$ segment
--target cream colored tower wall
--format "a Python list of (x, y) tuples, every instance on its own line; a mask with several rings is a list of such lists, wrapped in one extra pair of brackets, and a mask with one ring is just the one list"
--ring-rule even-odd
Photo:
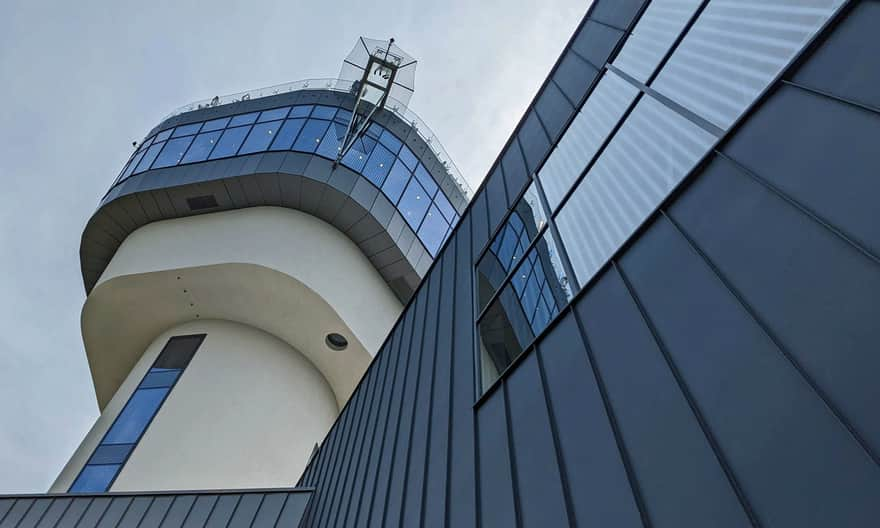
[(299, 478), (316, 443), (323, 438), (338, 413), (334, 395), (317, 369), (299, 353), (281, 340), (257, 329), (226, 321), (200, 321), (181, 325), (162, 334), (148, 347), (140, 361), (54, 485), (51, 491), (65, 491), (169, 338), (175, 335), (206, 333), (206, 338), (143, 436), (112, 486), (111, 491), (178, 490), (291, 486)]

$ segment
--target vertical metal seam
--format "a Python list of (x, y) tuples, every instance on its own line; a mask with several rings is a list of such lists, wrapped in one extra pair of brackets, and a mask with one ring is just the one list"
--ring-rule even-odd
[(36, 503), (40, 499), (32, 498), (30, 503), (22, 514), (20, 518), (14, 524), (13, 528), (17, 528), (26, 517)]
[(179, 528), (183, 528), (185, 525), (199, 497), (198, 495), (193, 495), (193, 499), (182, 520)]
[[(235, 505), (228, 518), (224, 526), (226, 528), (228, 528), (230, 523), (238, 509), (243, 497), (243, 494), (238, 494)], [(219, 503), (219, 497), (218, 500)]]
[(253, 528), (253, 524), (259, 514), (261, 508), (266, 497), (267, 493), (261, 493), (260, 501), (259, 502), (251, 517), (250, 521), (248, 523), (248, 528)]
[(575, 321), (584, 349), (585, 358), (589, 366), (596, 384), (606, 417), (614, 439), (635, 504), (640, 516), (643, 527), (651, 528), (652, 524), (644, 497), (622, 432), (616, 415), (610, 400), (608, 390), (595, 358), (594, 352), (587, 336), (586, 329), (579, 313), (573, 307), (569, 309)]
[(281, 516), (287, 504), (288, 500), (293, 493), (287, 492), (285, 495), (280, 508), (272, 524), (272, 528), (276, 528)]
[[(87, 504), (77, 518), (75, 524), (74, 522), (73, 528), (77, 528), (82, 519), (95, 500), (95, 497), (90, 497)], [(123, 514), (127, 513), (128, 509), (133, 501), (133, 500), (126, 506), (126, 510)], [(120, 516), (120, 521), (122, 518)]]
[(760, 527), (761, 524), (746, 497), (728, 462), (721, 452), (720, 447), (697, 405), (695, 400), (653, 323), (649, 318), (646, 310), (624, 272), (616, 261), (612, 261), (614, 268), (622, 280), (630, 296), (637, 308), (644, 323), (650, 332), (658, 348), (699, 426), (707, 442), (733, 491), (745, 513), (754, 527)]
[(142, 513), (135, 526), (135, 528), (139, 528), (140, 526), (156, 499), (156, 496), (150, 497), (148, 505), (144, 509)]
[(517, 528), (522, 528), (522, 518), (520, 502), (519, 484), (519, 480), (516, 462), (516, 458), (513, 447), (513, 437), (511, 423), (509, 399), (506, 379), (502, 383), (500, 388), (502, 392), (504, 407), (504, 415), (506, 432), (507, 450), (511, 474), (511, 489), (514, 506), (515, 519)]
[[(449, 526), (450, 512), (449, 500), (451, 485), (451, 471), (453, 447), (452, 443), (453, 437), (453, 393), (455, 373), (455, 355), (454, 351), (455, 345), (454, 339), (455, 317), (454, 313), (450, 316), (449, 339), (449, 350), (448, 401), (448, 406), (446, 456), (446, 475), (444, 505), (444, 525)], [(450, 289), (450, 304), (454, 311), (456, 301), (457, 265), (458, 254), (456, 245), (451, 243), (453, 257), (450, 263), (452, 267), (451, 275), (452, 283)], [(454, 237), (450, 236), (450, 241)]]

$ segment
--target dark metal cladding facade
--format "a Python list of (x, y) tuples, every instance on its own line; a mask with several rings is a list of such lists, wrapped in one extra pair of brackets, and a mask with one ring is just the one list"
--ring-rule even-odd
[(720, 135), (686, 177), (599, 270), (573, 293), (573, 298), (481, 396), (473, 277), (477, 260), (605, 70), (649, 5), (637, 0), (596, 0), (474, 199), (299, 483), (316, 488), (307, 526), (594, 526), (637, 527), (774, 526), (784, 527), (873, 526), (880, 517), (880, 419), (877, 414), (880, 328), (880, 235), (876, 203), (880, 188), (876, 139), (880, 134), (880, 100), (878, 96), (880, 1), (846, 1), (730, 128), (703, 126)]

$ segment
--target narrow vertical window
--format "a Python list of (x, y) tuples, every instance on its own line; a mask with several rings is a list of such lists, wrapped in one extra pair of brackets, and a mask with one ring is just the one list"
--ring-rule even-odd
[(112, 424), (70, 488), (70, 493), (87, 493), (104, 492), (108, 490), (138, 442), (204, 339), (206, 334), (178, 336), (170, 338), (157, 358)]

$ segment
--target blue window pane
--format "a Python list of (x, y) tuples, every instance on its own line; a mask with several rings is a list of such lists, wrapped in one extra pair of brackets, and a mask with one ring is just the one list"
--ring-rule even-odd
[(415, 169), (418, 162), (417, 158), (415, 156), (408, 147), (404, 145), (398, 155), (399, 157), (404, 163), (411, 171)]
[(232, 117), (231, 121), (229, 124), (230, 127), (240, 126), (242, 125), (253, 124), (256, 120), (260, 112), (254, 112), (252, 113), (239, 115)]
[(442, 216), (437, 208), (432, 206), (428, 211), (421, 226), (418, 231), (418, 236), (432, 256), (436, 256), (438, 250), (443, 242), (446, 233), (449, 227), (446, 221)]
[(293, 144), (302, 127), (306, 120), (304, 119), (288, 119), (277, 133), (274, 141), (269, 150), (289, 150)]
[(377, 142), (373, 139), (367, 136), (361, 136), (356, 140), (343, 158), (343, 163), (357, 172), (361, 172), (366, 162), (373, 150)]
[(230, 118), (228, 117), (213, 120), (206, 122), (201, 130), (203, 132), (218, 130), (224, 129), (230, 120)]
[(226, 129), (209, 157), (209, 159), (214, 159), (231, 156), (235, 155), (242, 144), (251, 126), (244, 126), (242, 127)]
[(153, 136), (143, 141), (138, 147), (137, 152), (140, 152), (144, 150), (151, 145), (154, 140), (155, 140), (155, 136)]
[(411, 177), (410, 172), (399, 158), (394, 164), (387, 178), (382, 186), (382, 190), (392, 203), (396, 204)]
[(441, 192), (436, 195), (434, 199), (434, 203), (438, 208), (443, 216), (451, 223), (454, 221), (456, 214), (455, 210), (448, 200), (445, 195)]
[(172, 135), (173, 138), (192, 135), (198, 132), (202, 125), (201, 121), (200, 123), (197, 123), (179, 126), (175, 129)]
[(137, 154), (125, 170), (120, 180), (123, 180), (131, 175), (137, 166), (144, 155), (146, 151), (142, 151)]
[(344, 137), (346, 128), (343, 124), (333, 122), (328, 128), (316, 152), (320, 155), (335, 160), (340, 152), (342, 141)]
[(123, 463), (128, 455), (134, 449), (134, 444), (119, 444), (115, 445), (99, 445), (95, 450), (88, 462), (90, 464), (119, 464)]
[(352, 114), (349, 110), (341, 109), (338, 109), (334, 120), (347, 126), (350, 121)]
[(183, 138), (172, 139), (166, 142), (165, 146), (153, 165), (153, 168), (159, 168), (177, 165), (181, 160), (186, 152), (190, 144), (193, 140), (193, 136), (181, 137)]
[(214, 131), (212, 132), (202, 133), (197, 136), (181, 161), (183, 163), (188, 163), (202, 161), (206, 160), (221, 134), (223, 131)]
[(136, 443), (149, 422), (155, 414), (169, 390), (168, 388), (154, 388), (152, 389), (140, 389), (136, 390), (103, 439), (102, 444), (108, 444)]
[(419, 226), (430, 204), (430, 200), (421, 185), (415, 179), (411, 179), (398, 205), (398, 209), (404, 217), (407, 222), (415, 231)]
[(438, 187), (432, 176), (430, 174), (420, 162), (415, 170), (414, 174), (428, 194), (432, 198), (438, 192)]
[(181, 369), (154, 371), (156, 369), (151, 369), (139, 386), (139, 388), (152, 388), (171, 387), (179, 376), (182, 371)]
[(147, 150), (134, 172), (135, 173), (139, 173), (147, 170), (158, 155), (160, 151), (164, 145), (164, 142), (160, 143), (155, 143)]
[(288, 117), (292, 118), (301, 117), (308, 117), (313, 107), (312, 105), (303, 105), (301, 106), (294, 106), (291, 111)]
[(377, 145), (374, 149), (372, 154), (365, 165), (362, 172), (366, 177), (378, 187), (381, 187), (384, 180), (396, 158), (393, 153), (381, 145)]
[(265, 151), (269, 146), (283, 121), (275, 121), (255, 125), (246, 140), (239, 153), (241, 155), (256, 152)]
[(279, 108), (263, 111), (260, 115), (258, 122), (265, 122), (278, 120), (286, 118), (291, 107), (282, 107), (284, 108)]
[(156, 135), (154, 142), (155, 143), (157, 143), (166, 140), (170, 135), (172, 133), (172, 129), (168, 129), (163, 131)]
[(402, 145), (401, 141), (392, 133), (388, 130), (384, 130), (380, 136), (379, 141), (392, 152), (395, 154), (399, 151)]
[(329, 121), (309, 119), (306, 123), (298, 137), (294, 143), (293, 150), (312, 153), (317, 149), (330, 123)]
[(376, 123), (371, 123), (366, 132), (367, 135), (372, 138), (378, 140), (381, 135), (385, 129)]
[(71, 493), (103, 492), (107, 490), (111, 482), (119, 470), (120, 465), (87, 465), (83, 469), (70, 489)]
[(315, 106), (311, 116), (313, 118), (326, 119), (330, 120), (335, 116), (337, 108), (335, 107), (326, 106), (320, 105)]

